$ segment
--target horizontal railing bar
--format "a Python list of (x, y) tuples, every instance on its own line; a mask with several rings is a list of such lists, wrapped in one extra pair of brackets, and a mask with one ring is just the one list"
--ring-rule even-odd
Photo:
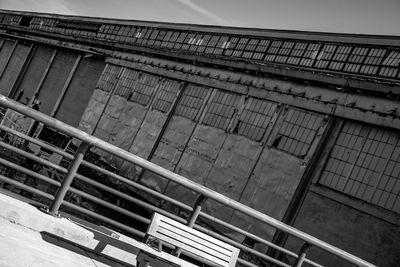
[(93, 212), (74, 204), (68, 202), (64, 200), (62, 204), (63, 205), (72, 209), (77, 210), (82, 213), (114, 226), (118, 227), (118, 228), (135, 235), (143, 238), (146, 234), (143, 232), (127, 226), (111, 219)]
[(241, 229), (240, 228), (223, 221), (215, 217), (210, 215), (203, 212), (200, 212), (200, 216), (218, 224), (232, 230), (251, 238), (254, 240), (264, 244), (268, 246), (278, 250), (291, 256), (295, 258), (299, 257), (298, 256), (297, 254), (284, 248), (277, 245), (271, 242), (257, 236)]
[(41, 196), (50, 200), (54, 200), (54, 196), (51, 195), (27, 185), (2, 175), (0, 175), (0, 180), (7, 183), (14, 185), (24, 190)]
[(304, 261), (304, 262), (316, 267), (326, 267), (324, 266), (319, 264), (311, 260), (306, 258)]
[(119, 191), (97, 182), (89, 178), (79, 174), (78, 173), (75, 177), (88, 183), (104, 190), (126, 199), (138, 205), (154, 212), (157, 212), (166, 216), (170, 217), (183, 223), (186, 223), (186, 221), (180, 217), (170, 213), (155, 206), (147, 203), (136, 198), (134, 198), (123, 193)]
[(260, 267), (243, 259), (239, 258), (237, 259), (237, 263), (238, 263), (251, 267)]
[(251, 208), (220, 193), (214, 191), (208, 188), (171, 171), (165, 169), (157, 165), (131, 153), (106, 142), (96, 137), (90, 135), (82, 131), (28, 107), (6, 97), (0, 94), (0, 105), (14, 110), (69, 135), (82, 141), (106, 151), (109, 153), (126, 160), (163, 177), (194, 191), (202, 195), (243, 213), (278, 229), (304, 241), (312, 246), (318, 247), (330, 253), (346, 260), (360, 266), (366, 266), (370, 267), (374, 265), (358, 257), (314, 237), (291, 226), (285, 224), (278, 220)]
[(169, 202), (177, 206), (185, 209), (189, 211), (193, 211), (193, 207), (191, 207), (174, 199), (171, 198), (151, 189), (138, 183), (133, 181), (114, 173), (104, 169), (91, 163), (84, 160), (81, 165), (84, 165), (102, 173), (108, 176), (110, 176), (136, 188), (145, 192), (153, 195)]
[(144, 223), (146, 224), (150, 224), (150, 219), (146, 219), (146, 218), (129, 211), (118, 206), (110, 203), (87, 193), (82, 191), (75, 188), (70, 188), (69, 191), (73, 193), (77, 194), (91, 201), (104, 206), (111, 209), (111, 210), (116, 211), (127, 216)]
[(63, 173), (67, 173), (67, 171), (66, 169), (55, 164), (51, 162), (27, 152), (21, 149), (17, 148), (2, 141), (0, 141), (0, 146), (18, 154), (37, 162), (38, 163), (54, 169)]
[(7, 132), (13, 135), (21, 138), (26, 140), (30, 142), (38, 145), (42, 147), (58, 154), (69, 159), (73, 159), (74, 158), (73, 155), (59, 149), (44, 142), (39, 139), (36, 139), (22, 133), (10, 128), (0, 124), (0, 130), (2, 130)]
[[(78, 173), (75, 177), (90, 184), (108, 192), (114, 194), (119, 197), (123, 198), (129, 201), (138, 205), (154, 212), (155, 211), (161, 213), (164, 215), (171, 217), (171, 215), (175, 219), (181, 218), (175, 215), (169, 213), (153, 205), (147, 203), (136, 198), (130, 196), (117, 190), (95, 181), (89, 178), (79, 174)], [(150, 224), (150, 219), (149, 221), (145, 223)]]
[(49, 178), (45, 176), (30, 170), (24, 167), (11, 162), (6, 160), (2, 158), (0, 158), (0, 164), (2, 164), (8, 167), (16, 170), (23, 173), (51, 184), (52, 185), (59, 187), (61, 185), (60, 182), (57, 181)]
[(222, 235), (209, 230), (197, 224), (193, 227), (198, 230), (223, 241), (236, 247), (242, 249), (240, 250), (246, 251), (255, 255), (270, 262), (272, 262), (280, 266), (285, 267), (290, 267), (290, 266), (276, 259), (265, 254), (255, 250), (255, 249), (248, 247), (232, 239), (226, 237)]

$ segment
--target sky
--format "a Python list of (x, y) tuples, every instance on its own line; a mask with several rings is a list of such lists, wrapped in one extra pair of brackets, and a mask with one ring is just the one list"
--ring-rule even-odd
[(6, 9), (89, 16), (156, 21), (216, 25), (272, 29), (282, 29), (327, 32), (391, 35), (400, 36), (400, 0), (0, 0), (0, 9)]

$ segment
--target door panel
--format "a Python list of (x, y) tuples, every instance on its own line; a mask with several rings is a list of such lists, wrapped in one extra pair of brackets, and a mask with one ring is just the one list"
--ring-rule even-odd
[(21, 91), (23, 91), (19, 102), (27, 104), (32, 97), (40, 82), (48, 65), (52, 55), (55, 50), (51, 48), (46, 46), (39, 46), (36, 51), (22, 79), (20, 84), (19, 84), (16, 96), (18, 96)]
[(18, 44), (13, 53), (5, 69), (0, 81), (0, 93), (4, 95), (8, 96), (23, 66), (24, 65), (30, 50), (31, 45), (23, 44)]
[(77, 55), (71, 52), (60, 50), (57, 54), (46, 77), (44, 82), (39, 91), (37, 98), (42, 102), (39, 110), (45, 114), (50, 115), (52, 111), (54, 106), (58, 99), (72, 68), (77, 57)]
[(91, 57), (89, 58), (83, 58), (79, 64), (68, 88), (57, 110), (55, 117), (56, 118), (75, 127), (77, 127), (84, 111), (95, 88), (99, 78), (105, 65), (104, 59)]

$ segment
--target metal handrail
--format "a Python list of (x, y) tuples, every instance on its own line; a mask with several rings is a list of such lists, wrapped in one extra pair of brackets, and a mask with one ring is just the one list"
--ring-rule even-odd
[[(18, 112), (30, 117), (46, 125), (80, 140), (83, 142), (78, 150), (65, 178), (64, 179), (52, 205), (56, 212), (61, 204), (65, 204), (68, 202), (63, 201), (66, 191), (69, 190), (69, 186), (76, 175), (77, 169), (82, 161), (84, 152), (89, 145), (95, 146), (105, 151), (139, 166), (196, 192), (205, 197), (216, 201), (227, 206), (250, 216), (277, 229), (303, 240), (307, 246), (314, 246), (359, 266), (373, 267), (374, 265), (358, 257), (318, 239), (291, 226), (285, 224), (280, 221), (227, 197), (204, 186), (198, 184), (182, 176), (165, 169), (155, 164), (110, 144), (100, 139), (90, 135), (80, 130), (21, 104), (0, 94), (0, 105)], [(301, 253), (298, 257), (304, 260), (305, 251), (301, 251)], [(59, 203), (58, 207), (54, 203)]]

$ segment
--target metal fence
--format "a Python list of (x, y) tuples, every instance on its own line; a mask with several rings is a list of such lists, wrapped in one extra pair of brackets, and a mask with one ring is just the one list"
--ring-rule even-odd
[[(55, 215), (63, 208), (80, 215), (92, 218), (109, 226), (114, 227), (139, 238), (145, 237), (145, 228), (150, 222), (150, 216), (129, 208), (115, 200), (105, 199), (84, 188), (89, 186), (139, 207), (149, 213), (157, 212), (183, 223), (195, 222), (193, 227), (207, 234), (222, 240), (239, 248), (243, 255), (238, 259), (238, 263), (247, 266), (257, 266), (257, 263), (249, 261), (243, 254), (250, 254), (257, 258), (259, 262), (268, 262), (274, 265), (283, 267), (308, 265), (309, 266), (323, 266), (306, 257), (310, 248), (319, 249), (326, 251), (358, 266), (376, 266), (355, 256), (255, 210), (212, 190), (139, 157), (83, 132), (64, 123), (0, 95), (0, 106), (29, 117), (44, 127), (49, 127), (79, 142), (74, 155), (68, 153), (68, 149), (62, 149), (4, 125), (0, 125), (0, 133), (9, 135), (24, 139), (23, 145), (19, 147), (14, 146), (4, 139), (0, 141), (0, 147), (14, 155), (8, 157), (0, 156), (0, 166), (11, 171), (0, 174), (0, 183), (11, 185), (29, 193), (32, 198), (41, 198), (48, 206), (48, 212)], [(195, 193), (200, 195), (194, 206), (189, 206), (132, 180), (117, 174), (116, 170), (99, 161), (87, 158), (91, 148), (100, 149), (185, 187)], [(253, 218), (266, 225), (301, 240), (304, 244), (298, 252), (293, 252), (220, 219), (212, 216), (201, 210), (202, 203), (208, 200), (215, 201)], [(232, 231), (244, 238), (248, 238), (278, 252), (279, 256), (264, 253), (210, 229), (201, 223), (202, 220), (206, 220)], [(132, 194), (130, 192), (134, 192), (161, 200), (186, 212), (187, 216), (181, 216)], [(72, 194), (74, 198), (81, 197), (112, 212), (107, 214), (89, 208), (69, 200)], [(46, 151), (50, 154), (57, 154), (64, 160), (57, 163), (30, 150), (30, 144), (40, 147), (39, 151)], [(105, 180), (99, 179), (100, 175), (88, 177), (81, 168), (106, 176)], [(119, 189), (115, 184), (125, 185), (130, 188), (129, 192)], [(43, 166), (47, 172), (37, 171), (34, 166)], [(47, 188), (39, 185), (32, 180), (48, 184)], [(24, 164), (19, 164), (18, 160), (24, 159)], [(121, 216), (129, 219), (126, 221), (120, 220)], [(20, 180), (21, 175), (26, 178)]]

